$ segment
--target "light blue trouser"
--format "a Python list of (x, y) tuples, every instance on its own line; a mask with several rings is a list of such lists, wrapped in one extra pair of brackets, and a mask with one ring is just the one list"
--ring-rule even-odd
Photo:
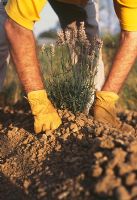
[(8, 51), (9, 53), (8, 48), (8, 43), (6, 37), (5, 30), (4, 32), (4, 27), (3, 25), (6, 18), (7, 17), (3, 6), (1, 0), (0, 1), (0, 91), (2, 90), (3, 84), (5, 78), (7, 66), (7, 63)]
[[(88, 1), (84, 9), (85, 9), (87, 15), (86, 24), (85, 22), (86, 33), (89, 39), (89, 40), (93, 38), (91, 37), (100, 37), (99, 34), (99, 0), (88, 0)], [(95, 89), (99, 91), (101, 90), (103, 85), (105, 81), (104, 64), (102, 58), (102, 48), (100, 51), (99, 60), (97, 68), (97, 73), (95, 77)], [(91, 96), (85, 107), (85, 111), (87, 115), (94, 101), (94, 96)]]
[[(92, 37), (100, 37), (99, 34), (99, 4), (98, 0), (89, 0), (86, 5), (84, 9), (85, 9), (87, 16), (86, 22), (85, 24), (86, 28), (86, 32), (89, 39), (90, 41), (90, 37), (92, 40)], [(98, 67), (97, 73), (95, 79), (95, 87), (97, 90), (101, 90), (102, 87), (105, 81), (104, 66), (104, 64), (102, 60), (102, 49), (100, 52)]]

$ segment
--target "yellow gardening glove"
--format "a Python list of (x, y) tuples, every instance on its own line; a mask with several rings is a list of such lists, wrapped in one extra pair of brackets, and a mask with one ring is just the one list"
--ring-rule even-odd
[(116, 113), (116, 107), (115, 105), (119, 97), (116, 93), (112, 92), (104, 91), (100, 91), (96, 92), (96, 97), (94, 107), (93, 109), (94, 115), (95, 120), (100, 121), (104, 123), (108, 123), (112, 125), (115, 128), (117, 128), (121, 130), (122, 131), (130, 132), (134, 132), (134, 131), (133, 127), (127, 124), (123, 124), (119, 121), (118, 121)]
[(56, 110), (52, 104), (49, 100), (48, 98), (45, 90), (40, 90), (36, 91), (33, 91), (28, 93), (28, 99), (31, 107), (32, 113), (34, 116), (34, 129), (36, 133), (40, 133), (42, 131), (54, 130), (58, 128), (61, 124), (61, 120)]
[(95, 120), (97, 120), (105, 123), (109, 123), (113, 125), (114, 126), (116, 126), (118, 122), (117, 123), (116, 114), (116, 109), (115, 105), (119, 97), (118, 95), (112, 92), (102, 91), (98, 91), (97, 93), (96, 91), (96, 96), (94, 108), (94, 116)]

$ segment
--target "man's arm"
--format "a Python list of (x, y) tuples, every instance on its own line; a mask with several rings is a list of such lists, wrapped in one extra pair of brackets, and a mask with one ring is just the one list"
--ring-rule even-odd
[(10, 46), (10, 50), (17, 70), (18, 75), (25, 90), (26, 91), (33, 115), (34, 115), (34, 127), (36, 134), (42, 131), (51, 130), (55, 130), (61, 124), (61, 120), (56, 110), (48, 99), (46, 91), (45, 92), (40, 69), (39, 62), (37, 56), (35, 39), (32, 31), (35, 20), (36, 22), (39, 18), (39, 13), (44, 4), (45, 0), (38, 1), (26, 0), (22, 1), (18, 0), (9, 0), (6, 7), (6, 11), (9, 17), (5, 24), (5, 28), (9, 42)]
[(119, 49), (118, 49), (112, 65), (112, 68), (106, 81), (102, 89), (104, 91), (109, 91), (117, 93), (119, 93), (119, 92), (123, 85), (132, 67), (137, 56), (137, 32), (133, 32), (123, 31), (121, 33), (121, 39), (119, 47)]
[(16, 66), (17, 72), (21, 81), (22, 85), (23, 85), (25, 90), (27, 93), (35, 90), (39, 90), (44, 89), (44, 84), (43, 86), (42, 78), (41, 74), (38, 60), (37, 56), (36, 47), (34, 36), (32, 31), (21, 26), (15, 22), (11, 19), (8, 18), (5, 24), (5, 27), (7, 35), (10, 45), (10, 49), (13, 59), (14, 62)]
[(114, 0), (114, 4), (116, 13), (119, 19), (119, 20), (121, 27), (121, 39), (118, 51), (117, 52), (113, 62), (112, 68), (106, 81), (102, 89), (102, 90), (116, 92), (114, 93), (118, 93), (123, 85), (132, 67), (137, 55), (137, 0), (134, 1), (130, 0), (127, 1), (123, 0)]
[[(120, 22), (122, 31), (121, 32), (121, 39), (120, 44), (113, 62), (112, 67), (109, 74), (107, 79), (103, 87), (101, 92), (97, 92), (96, 95), (96, 99), (94, 109), (94, 115), (95, 119), (103, 122), (107, 122), (112, 124), (112, 125), (116, 127), (120, 127), (118, 122), (116, 119), (116, 112), (115, 103), (117, 102), (118, 98), (118, 94), (124, 83), (132, 67), (137, 56), (137, 1), (132, 2), (134, 1), (130, 0), (128, 1), (122, 0), (114, 0), (116, 12)], [(126, 131), (128, 131), (128, 129), (126, 126)]]
[(121, 40), (120, 45), (113, 62), (112, 68), (106, 81), (102, 89), (102, 91), (98, 92), (96, 92), (96, 99), (94, 109), (94, 118), (99, 121), (106, 123), (110, 123), (113, 127), (120, 129), (121, 131), (128, 132), (134, 132), (133, 128), (130, 126), (126, 124), (121, 125), (121, 123), (117, 120), (116, 109), (115, 104), (116, 104), (119, 97), (117, 95), (122, 87), (132, 67), (137, 55), (137, 32), (134, 32), (122, 31), (121, 36)]

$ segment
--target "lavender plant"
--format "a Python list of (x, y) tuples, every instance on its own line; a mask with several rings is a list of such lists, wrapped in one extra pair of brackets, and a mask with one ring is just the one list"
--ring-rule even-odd
[(48, 92), (49, 96), (52, 100), (56, 107), (61, 108), (66, 108), (70, 110), (75, 113), (80, 112), (86, 111), (88, 113), (89, 109), (92, 105), (95, 88), (94, 80), (97, 72), (99, 53), (102, 43), (100, 40), (94, 38), (92, 42), (89, 42), (85, 33), (84, 24), (85, 23), (81, 23), (81, 26), (77, 29), (72, 30), (68, 30), (64, 32), (62, 31), (58, 33), (58, 39), (55, 45), (50, 45), (50, 48), (44, 45), (42, 48), (42, 52), (44, 56), (46, 54), (47, 63), (47, 67), (43, 67), (43, 71), (46, 88)]

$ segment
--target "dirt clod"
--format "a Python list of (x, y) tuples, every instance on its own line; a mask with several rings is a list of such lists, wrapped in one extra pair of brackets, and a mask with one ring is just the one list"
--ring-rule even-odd
[(131, 198), (131, 197), (125, 187), (121, 186), (119, 188), (118, 187), (116, 191), (118, 199), (119, 200), (130, 200)]

